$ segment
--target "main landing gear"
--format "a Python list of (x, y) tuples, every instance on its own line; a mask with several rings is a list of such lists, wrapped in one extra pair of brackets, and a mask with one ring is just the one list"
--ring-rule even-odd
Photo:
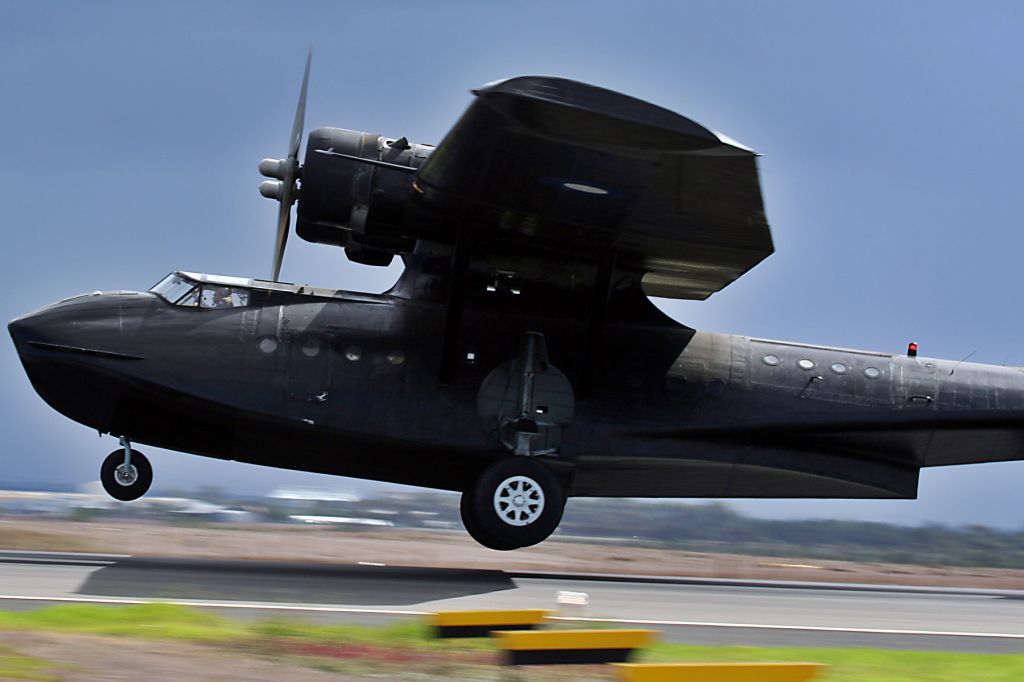
[(130, 440), (122, 435), (120, 441), (122, 447), (108, 455), (102, 464), (100, 470), (101, 482), (106, 492), (112, 497), (121, 501), (129, 501), (136, 500), (147, 492), (152, 482), (152, 468), (147, 458), (140, 452), (131, 448)]
[(460, 506), (463, 522), (470, 535), (478, 542), (486, 547), (497, 550), (509, 550), (535, 545), (546, 539), (557, 528), (562, 516), (565, 499), (560, 484), (552, 472), (537, 460), (522, 456), (511, 456), (499, 460), (490, 465), (462, 496)]

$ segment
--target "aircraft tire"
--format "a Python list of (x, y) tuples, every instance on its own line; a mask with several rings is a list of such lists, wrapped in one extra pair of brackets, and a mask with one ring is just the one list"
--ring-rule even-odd
[(513, 456), (498, 460), (486, 468), (466, 495), (472, 514), (464, 514), (464, 523), (467, 516), (471, 518), (466, 530), (480, 541), (469, 525), (475, 525), (480, 536), (492, 542), (480, 542), (495, 549), (512, 549), (531, 546), (542, 542), (555, 530), (561, 520), (564, 507), (564, 495), (555, 475), (539, 461), (523, 456)]
[(487, 548), (500, 551), (505, 551), (518, 548), (518, 546), (499, 542), (489, 535), (484, 532), (475, 514), (472, 501), (472, 490), (462, 493), (460, 504), (460, 512), (464, 526), (470, 536), (478, 543)]
[(148, 490), (152, 482), (152, 467), (147, 458), (140, 452), (133, 449), (131, 455), (131, 464), (134, 469), (134, 479), (128, 484), (118, 477), (118, 470), (124, 462), (124, 449), (119, 449), (109, 454), (102, 464), (100, 471), (102, 484), (106, 492), (115, 499), (122, 501), (133, 501), (143, 496)]

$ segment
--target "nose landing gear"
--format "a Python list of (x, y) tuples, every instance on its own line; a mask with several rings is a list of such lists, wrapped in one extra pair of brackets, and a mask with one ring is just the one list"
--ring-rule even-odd
[(122, 447), (109, 454), (102, 464), (100, 470), (101, 482), (106, 492), (112, 497), (121, 501), (130, 501), (138, 499), (147, 492), (152, 482), (152, 468), (147, 458), (140, 452), (131, 448), (130, 440), (122, 435), (120, 440)]
[(548, 468), (534, 459), (513, 455), (499, 460), (486, 469), (472, 486), (462, 494), (460, 509), (464, 525), (471, 536), (483, 546), (497, 550), (510, 550), (534, 545), (546, 539), (555, 529), (561, 520), (565, 498), (558, 480)]

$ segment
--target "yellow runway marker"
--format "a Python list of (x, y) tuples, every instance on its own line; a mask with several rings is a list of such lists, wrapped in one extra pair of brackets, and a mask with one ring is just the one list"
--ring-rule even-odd
[(541, 624), (553, 612), (541, 609), (525, 610), (458, 611), (433, 613), (428, 618), (429, 623), (435, 628), (438, 637), (486, 637), (494, 630), (526, 630)]
[(493, 636), (506, 655), (506, 663), (510, 665), (606, 663), (626, 661), (635, 649), (649, 645), (654, 642), (658, 634), (655, 630), (559, 630), (494, 632)]

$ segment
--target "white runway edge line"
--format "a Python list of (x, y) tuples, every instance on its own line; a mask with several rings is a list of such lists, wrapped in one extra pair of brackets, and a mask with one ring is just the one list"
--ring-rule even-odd
[[(208, 608), (285, 611), (419, 616), (430, 615), (428, 611), (350, 608), (341, 606), (318, 606), (312, 605), (239, 602), (221, 602), (197, 600), (155, 600), (136, 598), (72, 597), (51, 597), (16, 595), (0, 595), (0, 600), (34, 602), (86, 603), (122, 605), (164, 604)], [(578, 617), (550, 617), (551, 620), (566, 622), (627, 624), (631, 625), (670, 626), (824, 632), (871, 634), (935, 636), (1024, 640), (1024, 634), (892, 629), (758, 624), (659, 620), (598, 618)]]
[(0, 550), (0, 564), (22, 565), (27, 564), (100, 566), (112, 565), (122, 560), (131, 558), (131, 555), (77, 552), (73, 553), (63, 552), (13, 550)]
[(849, 633), (872, 634), (907, 635), (1013, 639), (1024, 639), (1024, 634), (1006, 633), (986, 633), (970, 632), (868, 628), (845, 628), (839, 627), (736, 623), (631, 619), (614, 619), (579, 617), (550, 617), (551, 620), (579, 622), (608, 623), (659, 626), (684, 626), (718, 628), (754, 629)]

